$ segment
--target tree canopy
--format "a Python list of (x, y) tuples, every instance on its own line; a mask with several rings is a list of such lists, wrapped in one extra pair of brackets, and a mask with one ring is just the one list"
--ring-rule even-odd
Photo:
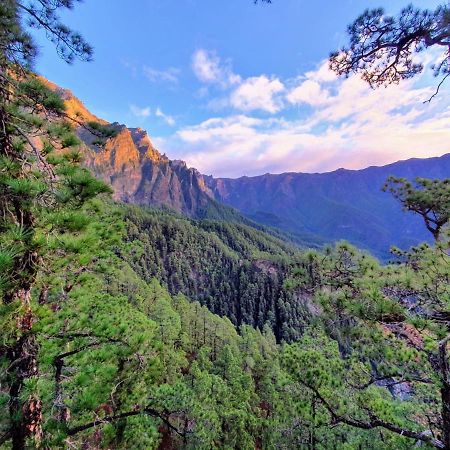
[(396, 199), (400, 201), (405, 210), (413, 212), (421, 216), (428, 231), (430, 231), (436, 241), (440, 238), (442, 228), (450, 221), (450, 179), (441, 180), (435, 179), (418, 178), (413, 181), (410, 181), (404, 178), (390, 177), (387, 181), (383, 189), (392, 193)]
[[(85, 169), (79, 166), (81, 157), (76, 148), (78, 142), (71, 123), (66, 120), (65, 103), (30, 71), (37, 49), (26, 27), (43, 29), (54, 43), (63, 59), (70, 63), (75, 57), (88, 58), (92, 51), (80, 36), (58, 21), (57, 9), (72, 7), (72, 1), (42, 0), (24, 3), (13, 0), (7, 0), (0, 5), (0, 266), (0, 292), (2, 296), (2, 342), (0, 348), (1, 361), (8, 361), (2, 383), (6, 390), (8, 407), (7, 424), (2, 440), (11, 440), (13, 449), (24, 449), (29, 436), (37, 446), (42, 436), (42, 401), (35, 391), (25, 397), (25, 386), (40, 376), (38, 359), (40, 343), (35, 331), (39, 319), (34, 292), (37, 281), (42, 274), (42, 266), (55, 251), (68, 255), (74, 252), (67, 245), (67, 238), (86, 231), (89, 221), (82, 211), (83, 207), (98, 194), (110, 192), (110, 188), (96, 179)], [(40, 296), (42, 305), (46, 302), (45, 288)], [(92, 260), (85, 260), (88, 267)]]
[(450, 74), (450, 12), (448, 4), (442, 4), (433, 11), (414, 7), (410, 5), (405, 8), (396, 16), (389, 16), (380, 8), (367, 10), (348, 26), (349, 44), (330, 55), (330, 68), (338, 74), (347, 76), (351, 73), (359, 73), (366, 82), (373, 88), (394, 83), (411, 78), (423, 71), (423, 63), (417, 61), (415, 55), (431, 47), (442, 49), (441, 58), (433, 65), (434, 75), (441, 78), (437, 91), (443, 82)]
[(25, 3), (7, 0), (0, 4), (0, 325), (0, 447), (21, 450), (26, 448), (203, 449), (251, 449), (296, 448), (303, 450), (410, 449), (415, 441), (429, 448), (450, 449), (450, 367), (449, 363), (450, 275), (449, 241), (444, 231), (449, 219), (449, 181), (390, 179), (385, 187), (409, 210), (419, 213), (437, 240), (434, 246), (425, 244), (402, 252), (400, 263), (382, 266), (373, 258), (343, 242), (320, 251), (294, 251), (274, 237), (241, 224), (182, 219), (172, 214), (115, 204), (107, 195), (111, 190), (80, 165), (82, 155), (75, 126), (86, 126), (107, 140), (114, 132), (106, 125), (68, 121), (63, 100), (30, 71), (37, 50), (24, 24), (45, 30), (65, 61), (91, 58), (91, 49), (81, 37), (60, 23), (56, 11), (73, 6), (70, 0), (36, 0)]

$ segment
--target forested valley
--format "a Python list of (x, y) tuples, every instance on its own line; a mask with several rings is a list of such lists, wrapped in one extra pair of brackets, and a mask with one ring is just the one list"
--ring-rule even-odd
[(291, 341), (301, 336), (309, 317), (308, 306), (298, 301), (296, 293), (285, 285), (295, 258), (301, 259), (301, 253), (292, 246), (262, 232), (240, 223), (211, 221), (207, 220), (194, 221), (172, 214), (155, 211), (146, 211), (139, 208), (128, 208), (126, 214), (127, 238), (132, 249), (127, 257), (131, 266), (146, 282), (156, 277), (173, 294), (182, 293), (208, 307), (212, 312), (229, 318), (235, 326), (246, 324), (262, 329), (266, 325), (272, 329), (278, 341)]
[(56, 11), (71, 6), (71, 2), (47, 0), (27, 2), (8, 0), (0, 3), (0, 275), (0, 449), (311, 449), (450, 449), (450, 363), (449, 359), (450, 281), (450, 180), (389, 178), (384, 187), (403, 208), (420, 216), (433, 241), (406, 250), (393, 247), (391, 263), (382, 264), (368, 253), (342, 241), (314, 249), (300, 248), (283, 235), (235, 216), (199, 219), (162, 209), (127, 204), (113, 200), (112, 189), (83, 165), (85, 148), (76, 133), (79, 126), (97, 136), (99, 150), (116, 134), (110, 125), (85, 121), (69, 115), (63, 98), (39, 79), (31, 69), (37, 51), (26, 27), (45, 28), (64, 60), (90, 59), (92, 50), (83, 38), (60, 23)]

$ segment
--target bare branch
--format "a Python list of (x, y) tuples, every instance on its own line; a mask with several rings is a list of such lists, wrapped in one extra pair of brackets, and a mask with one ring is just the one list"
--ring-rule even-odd
[(371, 413), (369, 421), (363, 421), (340, 415), (338, 415), (330, 404), (321, 394), (318, 389), (302, 380), (299, 380), (300, 383), (312, 391), (316, 395), (318, 399), (328, 411), (336, 423), (343, 423), (356, 428), (367, 430), (378, 428), (383, 428), (400, 435), (414, 439), (418, 441), (429, 443), (436, 448), (441, 449), (445, 449), (445, 446), (443, 442), (428, 435), (426, 431), (422, 432), (417, 432), (404, 428), (398, 426), (392, 423), (384, 421)]

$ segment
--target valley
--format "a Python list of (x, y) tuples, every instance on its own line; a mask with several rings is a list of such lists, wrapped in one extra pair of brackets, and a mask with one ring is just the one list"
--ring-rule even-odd
[[(114, 2), (79, 2), (52, 0), (7, 0), (0, 5), (0, 450), (213, 450), (371, 450), (450, 449), (450, 173), (448, 88), (442, 87), (449, 73), (449, 7), (438, 0), (435, 10), (406, 6), (395, 16), (378, 7), (359, 14), (355, 2), (312, 4), (268, 0), (241, 2), (136, 2), (137, 7)], [(170, 154), (179, 154), (207, 169), (234, 177), (206, 175)], [(392, 163), (351, 171), (338, 166), (359, 167), (358, 161), (378, 162), (389, 153)], [(323, 59), (323, 50), (335, 47), (351, 17), (346, 33), (347, 45)], [(440, 51), (417, 62), (411, 57), (437, 46)], [(98, 39), (98, 54), (83, 37), (85, 33)], [(73, 92), (48, 79), (68, 80)], [(322, 26), (324, 32), (317, 41), (310, 36)], [(234, 53), (236, 64), (218, 51)], [(261, 168), (269, 173), (247, 177)], [(421, 74), (431, 67), (434, 79)], [(94, 106), (91, 112), (76, 95)], [(80, 70), (75, 61), (91, 62)]]

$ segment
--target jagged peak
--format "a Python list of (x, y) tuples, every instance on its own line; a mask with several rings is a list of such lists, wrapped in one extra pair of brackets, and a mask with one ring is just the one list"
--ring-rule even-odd
[(140, 154), (144, 158), (149, 159), (155, 162), (168, 161), (168, 159), (164, 154), (164, 156), (156, 149), (151, 140), (146, 130), (139, 127), (135, 128), (128, 128), (131, 135), (133, 141)]
[[(136, 150), (139, 155), (139, 159), (146, 159), (155, 162), (169, 162), (169, 159), (158, 151), (153, 144), (146, 130), (139, 127), (128, 127), (117, 122), (110, 123), (92, 114), (85, 106), (70, 90), (62, 88), (46, 78), (39, 76), (40, 81), (44, 83), (48, 88), (60, 94), (65, 102), (67, 114), (75, 121), (85, 123), (93, 121), (105, 125), (109, 125), (117, 131), (117, 136), (108, 139), (105, 149), (112, 148), (118, 141), (129, 140), (133, 143)], [(87, 145), (92, 147), (92, 143), (96, 140), (95, 136), (87, 130), (82, 130), (81, 126), (77, 133)], [(126, 145), (127, 150), (131, 152), (131, 145)]]
[(173, 167), (178, 167), (187, 168), (187, 165), (185, 161), (177, 159), (173, 160), (172, 159), (171, 163)]
[[(96, 175), (112, 185), (115, 199), (134, 203), (168, 207), (182, 213), (195, 217), (203, 212), (206, 206), (213, 196), (212, 192), (206, 185), (202, 175), (196, 169), (188, 167), (185, 161), (179, 160), (171, 161), (165, 154), (161, 154), (155, 146), (146, 130), (140, 127), (129, 127), (117, 122), (109, 123), (100, 119), (89, 112), (85, 106), (68, 90), (64, 89), (45, 79), (41, 79), (49, 88), (60, 94), (66, 103), (68, 114), (75, 118), (80, 126), (76, 127), (76, 133), (84, 144), (84, 164), (92, 169)], [(82, 126), (91, 120), (101, 124), (108, 125), (108, 129), (113, 129), (115, 133), (102, 141), (90, 126)]]

